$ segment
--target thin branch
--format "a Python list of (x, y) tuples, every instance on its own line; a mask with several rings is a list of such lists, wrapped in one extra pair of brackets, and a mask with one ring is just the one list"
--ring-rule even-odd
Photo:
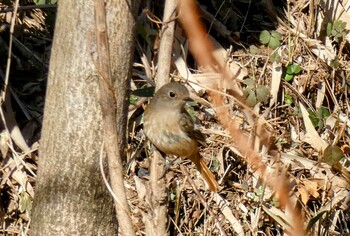
[(166, 84), (170, 82), (169, 76), (172, 57), (172, 50), (174, 38), (175, 24), (175, 20), (174, 22), (176, 12), (177, 0), (167, 0), (165, 3), (163, 20), (163, 24), (161, 32), (161, 36), (159, 48), (158, 65), (158, 69), (157, 73), (156, 78), (157, 89)]
[[(149, 211), (145, 215), (144, 219), (146, 231), (146, 235), (166, 235), (167, 213), (167, 192), (165, 182), (161, 175), (164, 173), (164, 158), (156, 149), (153, 154), (150, 171), (150, 183), (151, 187), (148, 196), (148, 202), (150, 205)], [(175, 20), (174, 22), (176, 12), (177, 0), (167, 0), (165, 3), (160, 43), (158, 61), (158, 69), (156, 77), (156, 84), (157, 89), (170, 82), (170, 76), (169, 78), (172, 56), (172, 49), (174, 37), (175, 25)]]
[(12, 15), (11, 22), (10, 35), (8, 52), (8, 56), (6, 69), (5, 82), (3, 91), (1, 99), (0, 104), (5, 101), (6, 91), (8, 86), (9, 80), (9, 76), (11, 64), (12, 48), (13, 41), (13, 37), (15, 22), (17, 14), (18, 4), (19, 4), (19, 0), (16, 0), (13, 14)]
[(114, 91), (111, 79), (111, 74), (108, 39), (105, 7), (104, 0), (96, 0), (95, 3), (96, 31), (97, 52), (98, 60), (98, 68), (101, 77), (99, 81), (100, 93), (100, 101), (103, 118), (102, 125), (103, 123), (105, 149), (108, 157), (108, 164), (111, 186), (114, 193), (115, 206), (120, 229), (123, 236), (128, 236), (126, 235), (134, 236), (135, 232), (127, 200), (123, 177), (123, 168), (120, 149), (118, 145), (118, 136), (116, 124), (116, 113), (115, 109), (116, 99), (114, 95)]

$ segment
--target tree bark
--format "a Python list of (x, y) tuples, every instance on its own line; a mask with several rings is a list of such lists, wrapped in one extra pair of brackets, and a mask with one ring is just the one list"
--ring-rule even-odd
[[(107, 3), (106, 7), (107, 15), (107, 21), (111, 67), (111, 75), (114, 82), (117, 110), (117, 123), (118, 133), (123, 134), (123, 138), (127, 132), (127, 115), (120, 115), (129, 113), (128, 112), (130, 85), (131, 72), (130, 68), (132, 67), (134, 50), (134, 37), (133, 30), (134, 32), (135, 18), (131, 15), (136, 13), (140, 0), (114, 0)], [(124, 138), (119, 140), (119, 146), (122, 153), (122, 157), (125, 157), (127, 140), (128, 139)]]
[[(98, 73), (94, 64), (95, 42), (94, 30), (95, 26), (94, 9), (93, 0), (61, 0), (59, 4), (49, 72), (42, 136), (39, 152), (38, 171), (30, 235), (117, 235), (117, 224), (112, 199), (103, 182), (99, 168), (99, 157), (102, 144), (102, 116), (99, 101)], [(106, 4), (109, 33), (110, 52), (112, 56), (112, 76), (115, 80), (117, 103), (117, 115), (119, 142), (121, 146), (121, 156), (125, 155), (126, 133), (126, 113), (128, 102), (130, 68), (133, 51), (132, 38), (133, 18), (126, 8), (122, 9), (120, 5), (123, 1), (111, 0)], [(124, 1), (129, 7), (134, 6), (130, 1)], [(129, 30), (120, 30), (124, 26)]]
[[(124, 143), (119, 142), (120, 138), (117, 132), (118, 128), (117, 125), (118, 123), (115, 109), (117, 102), (116, 95), (129, 97), (128, 91), (125, 87), (119, 86), (115, 89), (118, 93), (114, 95), (113, 82), (111, 74), (111, 62), (109, 47), (106, 16), (106, 8), (104, 0), (95, 0), (96, 33), (97, 55), (97, 64), (99, 69), (100, 77), (99, 83), (100, 93), (100, 101), (103, 119), (104, 139), (104, 146), (108, 159), (108, 165), (110, 178), (111, 188), (113, 192), (115, 207), (120, 228), (120, 233), (125, 236), (135, 236), (135, 231), (131, 216), (126, 194), (123, 177), (122, 155), (126, 152), (117, 144), (124, 145)], [(114, 63), (117, 67), (121, 65), (127, 66), (128, 62), (131, 68), (130, 61), (132, 61), (132, 49), (131, 45), (133, 41), (131, 37), (126, 37), (128, 40), (124, 42), (125, 35), (133, 36), (133, 32), (130, 33), (129, 23), (133, 23), (131, 10), (123, 13), (113, 14), (112, 20), (120, 20), (116, 22), (124, 22), (120, 30), (111, 40), (117, 40), (120, 45), (115, 49), (124, 48), (123, 45), (128, 45), (129, 50), (115, 51), (113, 54), (118, 56)], [(130, 83), (128, 73), (129, 70), (124, 67), (116, 74), (115, 79), (125, 86)], [(128, 100), (122, 99), (120, 101), (121, 106), (117, 106), (118, 114), (123, 114), (125, 118), (127, 110), (122, 110), (128, 104)], [(119, 10), (128, 8), (127, 2), (123, 1), (117, 1)], [(120, 132), (125, 132), (126, 126), (122, 126), (124, 129), (119, 129)], [(115, 24), (111, 24), (110, 28), (115, 28)]]

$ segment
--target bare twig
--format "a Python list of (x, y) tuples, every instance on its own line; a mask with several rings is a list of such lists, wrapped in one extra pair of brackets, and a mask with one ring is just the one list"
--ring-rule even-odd
[[(150, 170), (150, 178), (151, 190), (148, 196), (148, 201), (151, 208), (145, 218), (146, 235), (166, 235), (167, 211), (166, 199), (167, 198), (165, 182), (161, 175), (164, 171), (164, 158), (156, 149), (154, 152)], [(156, 88), (158, 89), (162, 86), (170, 82), (169, 76), (172, 56), (172, 48), (174, 37), (175, 21), (173, 21), (176, 12), (177, 0), (167, 0), (165, 4), (163, 20), (163, 25), (161, 33), (161, 37), (158, 60), (158, 69), (156, 77)]]
[(167, 0), (165, 3), (164, 13), (163, 20), (163, 24), (161, 32), (161, 36), (159, 49), (158, 64), (158, 69), (156, 77), (156, 83), (158, 88), (169, 82), (169, 78), (170, 70), (172, 55), (172, 49), (174, 37), (175, 25), (175, 20), (174, 22), (176, 12), (177, 0)]
[[(5, 115), (2, 110), (1, 108), (1, 115), (6, 128), (9, 133), (11, 134), (12, 138), (16, 143), (23, 151), (29, 151), (29, 148), (22, 135), (16, 122), (16, 120), (12, 111), (12, 109), (10, 95), (9, 90), (8, 92), (9, 81), (11, 62), (12, 52), (13, 38), (14, 28), (16, 20), (19, 1), (20, 0), (16, 0), (13, 14), (12, 15), (10, 31), (10, 37), (9, 41), (8, 54), (6, 70), (4, 85), (3, 90), (1, 93), (0, 101), (0, 105), (1, 105), (6, 102), (6, 107), (7, 111)], [(14, 132), (18, 134), (16, 139), (13, 138), (13, 137)]]
[(11, 20), (10, 36), (9, 41), (8, 55), (7, 62), (6, 71), (4, 88), (2, 94), (0, 104), (2, 104), (5, 100), (6, 92), (9, 81), (9, 76), (11, 64), (12, 48), (13, 41), (13, 37), (15, 22), (17, 14), (18, 4), (19, 4), (19, 0), (16, 0), (13, 14)]
[(108, 163), (111, 186), (115, 195), (114, 200), (120, 228), (122, 235), (128, 235), (132, 236), (136, 234), (133, 225), (129, 208), (127, 201), (123, 178), (123, 166), (120, 154), (121, 154), (118, 144), (118, 137), (116, 123), (116, 113), (115, 108), (116, 100), (111, 79), (111, 73), (109, 53), (108, 38), (107, 31), (105, 6), (103, 0), (97, 1), (95, 3), (96, 31), (96, 35), (98, 58), (98, 67), (101, 77), (99, 81), (100, 93), (100, 101), (103, 117), (104, 139), (105, 146), (108, 159)]
[(166, 231), (167, 215), (167, 196), (165, 183), (164, 178), (161, 178), (161, 176), (164, 171), (164, 159), (159, 151), (155, 150), (153, 153), (152, 160), (150, 168), (150, 191), (147, 197), (147, 201), (150, 207), (149, 212), (144, 215), (144, 219), (146, 235), (167, 235)]

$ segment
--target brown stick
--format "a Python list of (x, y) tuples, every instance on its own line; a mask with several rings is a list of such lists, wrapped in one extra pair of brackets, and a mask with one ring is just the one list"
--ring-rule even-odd
[(167, 0), (165, 3), (163, 20), (163, 24), (161, 32), (161, 36), (159, 48), (158, 63), (158, 68), (156, 77), (156, 81), (157, 89), (166, 84), (170, 82), (169, 76), (172, 56), (172, 49), (174, 37), (175, 25), (175, 16), (176, 12), (177, 0)]
[(112, 189), (117, 198), (118, 199), (114, 199), (117, 216), (121, 233), (123, 236), (127, 235), (134, 236), (135, 232), (131, 218), (126, 196), (126, 191), (124, 186), (122, 162), (120, 153), (116, 123), (116, 113), (115, 109), (116, 99), (114, 95), (114, 91), (111, 79), (111, 73), (109, 52), (105, 6), (103, 0), (96, 0), (95, 3), (96, 30), (97, 54), (98, 58), (97, 65), (101, 77), (99, 81), (100, 93), (100, 101), (103, 118), (104, 139), (105, 147), (108, 158), (109, 175)]
[[(166, 229), (167, 217), (167, 191), (164, 180), (161, 175), (164, 173), (164, 158), (156, 149), (153, 154), (150, 170), (150, 180), (151, 190), (148, 196), (148, 202), (151, 208), (144, 219), (146, 231), (146, 235), (167, 235)], [(158, 69), (156, 77), (156, 83), (157, 89), (170, 82), (170, 77), (169, 77), (172, 55), (172, 47), (174, 38), (176, 5), (177, 7), (177, 0), (167, 0), (165, 3), (163, 21), (158, 59)]]

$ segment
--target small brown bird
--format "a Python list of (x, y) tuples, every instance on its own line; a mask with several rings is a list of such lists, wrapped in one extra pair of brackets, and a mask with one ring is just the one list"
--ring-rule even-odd
[(179, 83), (172, 82), (165, 85), (158, 90), (148, 106), (144, 113), (144, 130), (146, 135), (149, 139), (161, 152), (182, 157), (188, 157), (193, 162), (208, 184), (211, 191), (217, 192), (218, 188), (218, 184), (213, 174), (206, 165), (202, 157), (199, 153), (198, 144), (205, 145), (205, 137), (199, 130), (195, 130), (193, 121), (184, 106), (187, 101), (191, 101), (189, 96), (189, 92), (186, 87)]

